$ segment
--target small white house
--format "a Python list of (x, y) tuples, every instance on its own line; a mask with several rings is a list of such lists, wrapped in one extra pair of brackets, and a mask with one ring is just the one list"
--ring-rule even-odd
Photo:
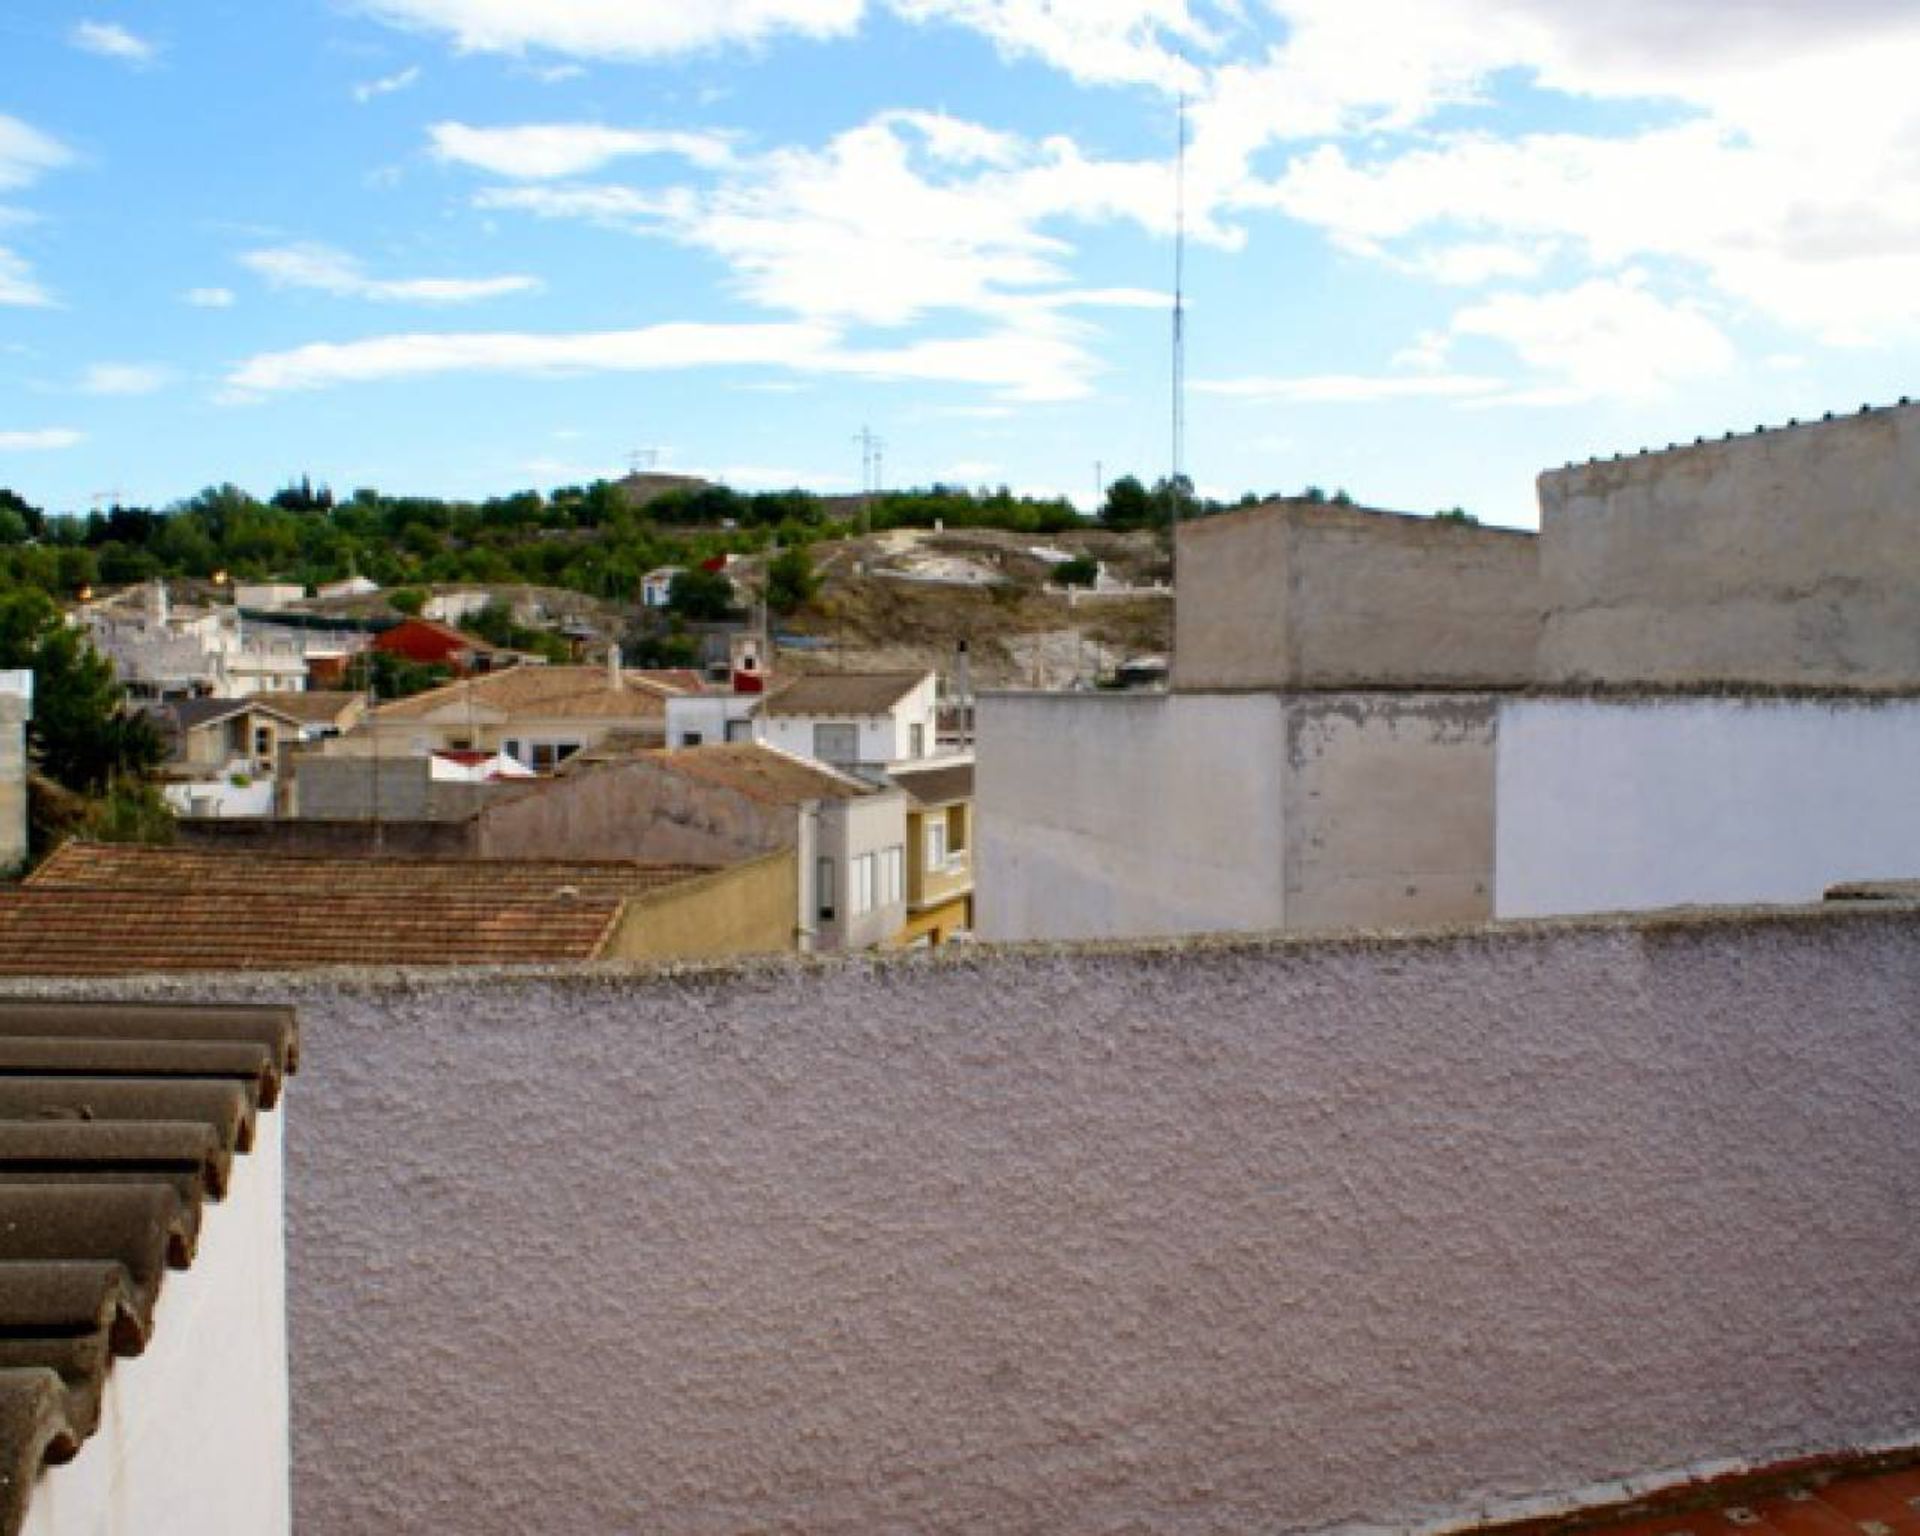
[(356, 575), (344, 580), (320, 585), (317, 589), (318, 597), (324, 599), (350, 598), (377, 594), (381, 589), (378, 583), (364, 576)]
[(833, 673), (802, 677), (764, 696), (757, 716), (757, 739), (782, 750), (845, 768), (875, 768), (932, 757), (937, 749), (937, 677), (931, 670), (917, 673)]
[(681, 574), (684, 567), (660, 567), (644, 575), (641, 582), (641, 598), (642, 606), (649, 609), (661, 609), (667, 607), (674, 578)]

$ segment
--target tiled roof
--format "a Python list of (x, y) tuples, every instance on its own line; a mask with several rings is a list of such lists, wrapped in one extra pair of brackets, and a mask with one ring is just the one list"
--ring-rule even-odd
[(822, 764), (757, 743), (737, 743), (677, 749), (650, 754), (651, 760), (680, 775), (738, 792), (754, 799), (777, 804), (798, 804), (810, 800), (858, 798), (876, 793), (874, 786)]
[(283, 1076), (296, 1068), (297, 1045), (292, 1010), (278, 1007), (0, 1003), (0, 1335), (0, 1536), (19, 1533), (43, 1465), (72, 1458), (98, 1426), (107, 1378), (116, 1357), (138, 1354), (146, 1345), (167, 1269), (185, 1269), (193, 1260), (204, 1201), (223, 1197), (232, 1158), (252, 1146), (255, 1114), (276, 1103)]
[(705, 694), (708, 690), (706, 679), (699, 671), (687, 668), (636, 668), (628, 670), (626, 675), (665, 687), (682, 694), (691, 695)]
[(448, 684), (375, 708), (371, 717), (377, 721), (413, 719), (470, 702), (504, 714), (507, 718), (622, 719), (664, 719), (665, 701), (675, 690), (645, 678), (627, 674), (616, 689), (605, 667), (524, 665)]
[(947, 764), (934, 761), (922, 767), (901, 767), (892, 769), (889, 775), (919, 807), (934, 807), (972, 799), (974, 792), (975, 764), (969, 761)]
[(269, 707), (304, 724), (324, 725), (333, 723), (345, 711), (364, 699), (364, 695), (349, 691), (310, 690), (302, 692), (283, 692), (250, 695), (245, 702)]
[(799, 678), (769, 695), (763, 709), (771, 716), (875, 716), (885, 714), (933, 675), (930, 671), (894, 673), (824, 673)]
[(1763, 1469), (1670, 1489), (1625, 1503), (1575, 1514), (1473, 1527), (1484, 1536), (1820, 1536), (1920, 1536), (1920, 1449), (1874, 1455), (1844, 1456)]
[(326, 858), (75, 843), (60, 848), (22, 887), (0, 892), (0, 974), (108, 975), (155, 971), (295, 969), (332, 965), (438, 965), (563, 963), (596, 959), (605, 951), (628, 899), (710, 872), (706, 866), (658, 863)]
[(232, 699), (197, 698), (174, 701), (163, 706), (182, 731), (196, 729), (256, 710), (276, 715), (290, 723), (298, 723), (297, 719), (281, 708), (277, 702), (270, 704), (250, 698)]

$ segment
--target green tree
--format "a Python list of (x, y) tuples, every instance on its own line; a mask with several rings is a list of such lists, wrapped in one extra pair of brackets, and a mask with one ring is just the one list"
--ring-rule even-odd
[(1099, 515), (1101, 522), (1114, 529), (1134, 529), (1151, 526), (1155, 520), (1155, 510), (1151, 495), (1144, 484), (1134, 475), (1125, 475), (1108, 485), (1106, 498)]
[(423, 590), (418, 588), (399, 588), (389, 592), (387, 599), (389, 606), (399, 613), (406, 616), (418, 616), (424, 609), (429, 595)]
[(732, 583), (723, 573), (709, 571), (695, 565), (678, 573), (671, 582), (667, 606), (669, 611), (682, 619), (694, 622), (719, 622), (728, 618), (734, 607), (734, 591)]
[(783, 615), (793, 613), (814, 599), (819, 589), (819, 580), (807, 549), (795, 547), (782, 550), (767, 566), (766, 601), (772, 611)]
[(0, 668), (32, 670), (35, 694), (28, 739), (30, 750), (48, 776), (70, 789), (83, 794), (99, 794), (124, 775), (137, 778), (151, 771), (165, 756), (164, 744), (148, 717), (128, 711), (111, 666), (80, 633), (63, 622), (57, 608), (42, 592), (21, 590), (0, 596)]
[(1056, 565), (1051, 572), (1051, 580), (1058, 585), (1091, 588), (1096, 584), (1100, 565), (1092, 556), (1081, 556)]

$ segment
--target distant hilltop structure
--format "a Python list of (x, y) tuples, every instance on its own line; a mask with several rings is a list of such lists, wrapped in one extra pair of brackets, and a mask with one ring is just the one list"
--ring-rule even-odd
[(715, 483), (702, 477), (649, 471), (636, 471), (621, 478), (616, 484), (631, 505), (641, 507), (673, 492), (694, 492), (710, 488)]

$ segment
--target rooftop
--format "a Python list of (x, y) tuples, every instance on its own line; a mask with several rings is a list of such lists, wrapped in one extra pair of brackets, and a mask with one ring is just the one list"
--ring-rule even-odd
[(753, 799), (776, 804), (796, 804), (813, 800), (858, 798), (876, 793), (875, 786), (819, 763), (755, 742), (685, 748), (649, 754), (650, 758), (669, 771), (716, 786), (734, 790)]
[(365, 695), (352, 691), (310, 690), (301, 692), (282, 692), (250, 695), (244, 702), (270, 708), (303, 724), (320, 725), (334, 723), (340, 714), (364, 700)]
[(626, 718), (664, 719), (666, 699), (680, 690), (648, 678), (627, 672), (616, 686), (605, 667), (524, 665), (451, 683), (377, 707), (371, 717), (377, 721), (417, 719), (471, 703), (511, 718), (621, 719)]
[(767, 696), (762, 712), (774, 716), (872, 716), (884, 714), (935, 675), (930, 671), (870, 673), (824, 673), (800, 677)]
[(292, 1009), (255, 1006), (15, 1003), (0, 1005), (0, 1224), (7, 1237), (0, 1259), (0, 1327), (6, 1342), (0, 1373), (0, 1536), (20, 1532), (43, 1465), (72, 1459), (100, 1424), (107, 1379), (116, 1358), (139, 1354), (147, 1346), (166, 1273), (193, 1263), (204, 1203), (223, 1198), (233, 1157), (253, 1146), (255, 1114), (276, 1104), (283, 1077), (296, 1068), (297, 1044)]
[(301, 720), (275, 703), (267, 703), (256, 697), (236, 699), (196, 698), (173, 701), (164, 706), (164, 712), (170, 714), (181, 730), (197, 729), (257, 710), (275, 715), (289, 723), (298, 724)]
[(930, 808), (971, 799), (974, 793), (975, 767), (974, 760), (970, 757), (960, 761), (930, 760), (925, 766), (892, 768), (888, 774), (920, 808)]

